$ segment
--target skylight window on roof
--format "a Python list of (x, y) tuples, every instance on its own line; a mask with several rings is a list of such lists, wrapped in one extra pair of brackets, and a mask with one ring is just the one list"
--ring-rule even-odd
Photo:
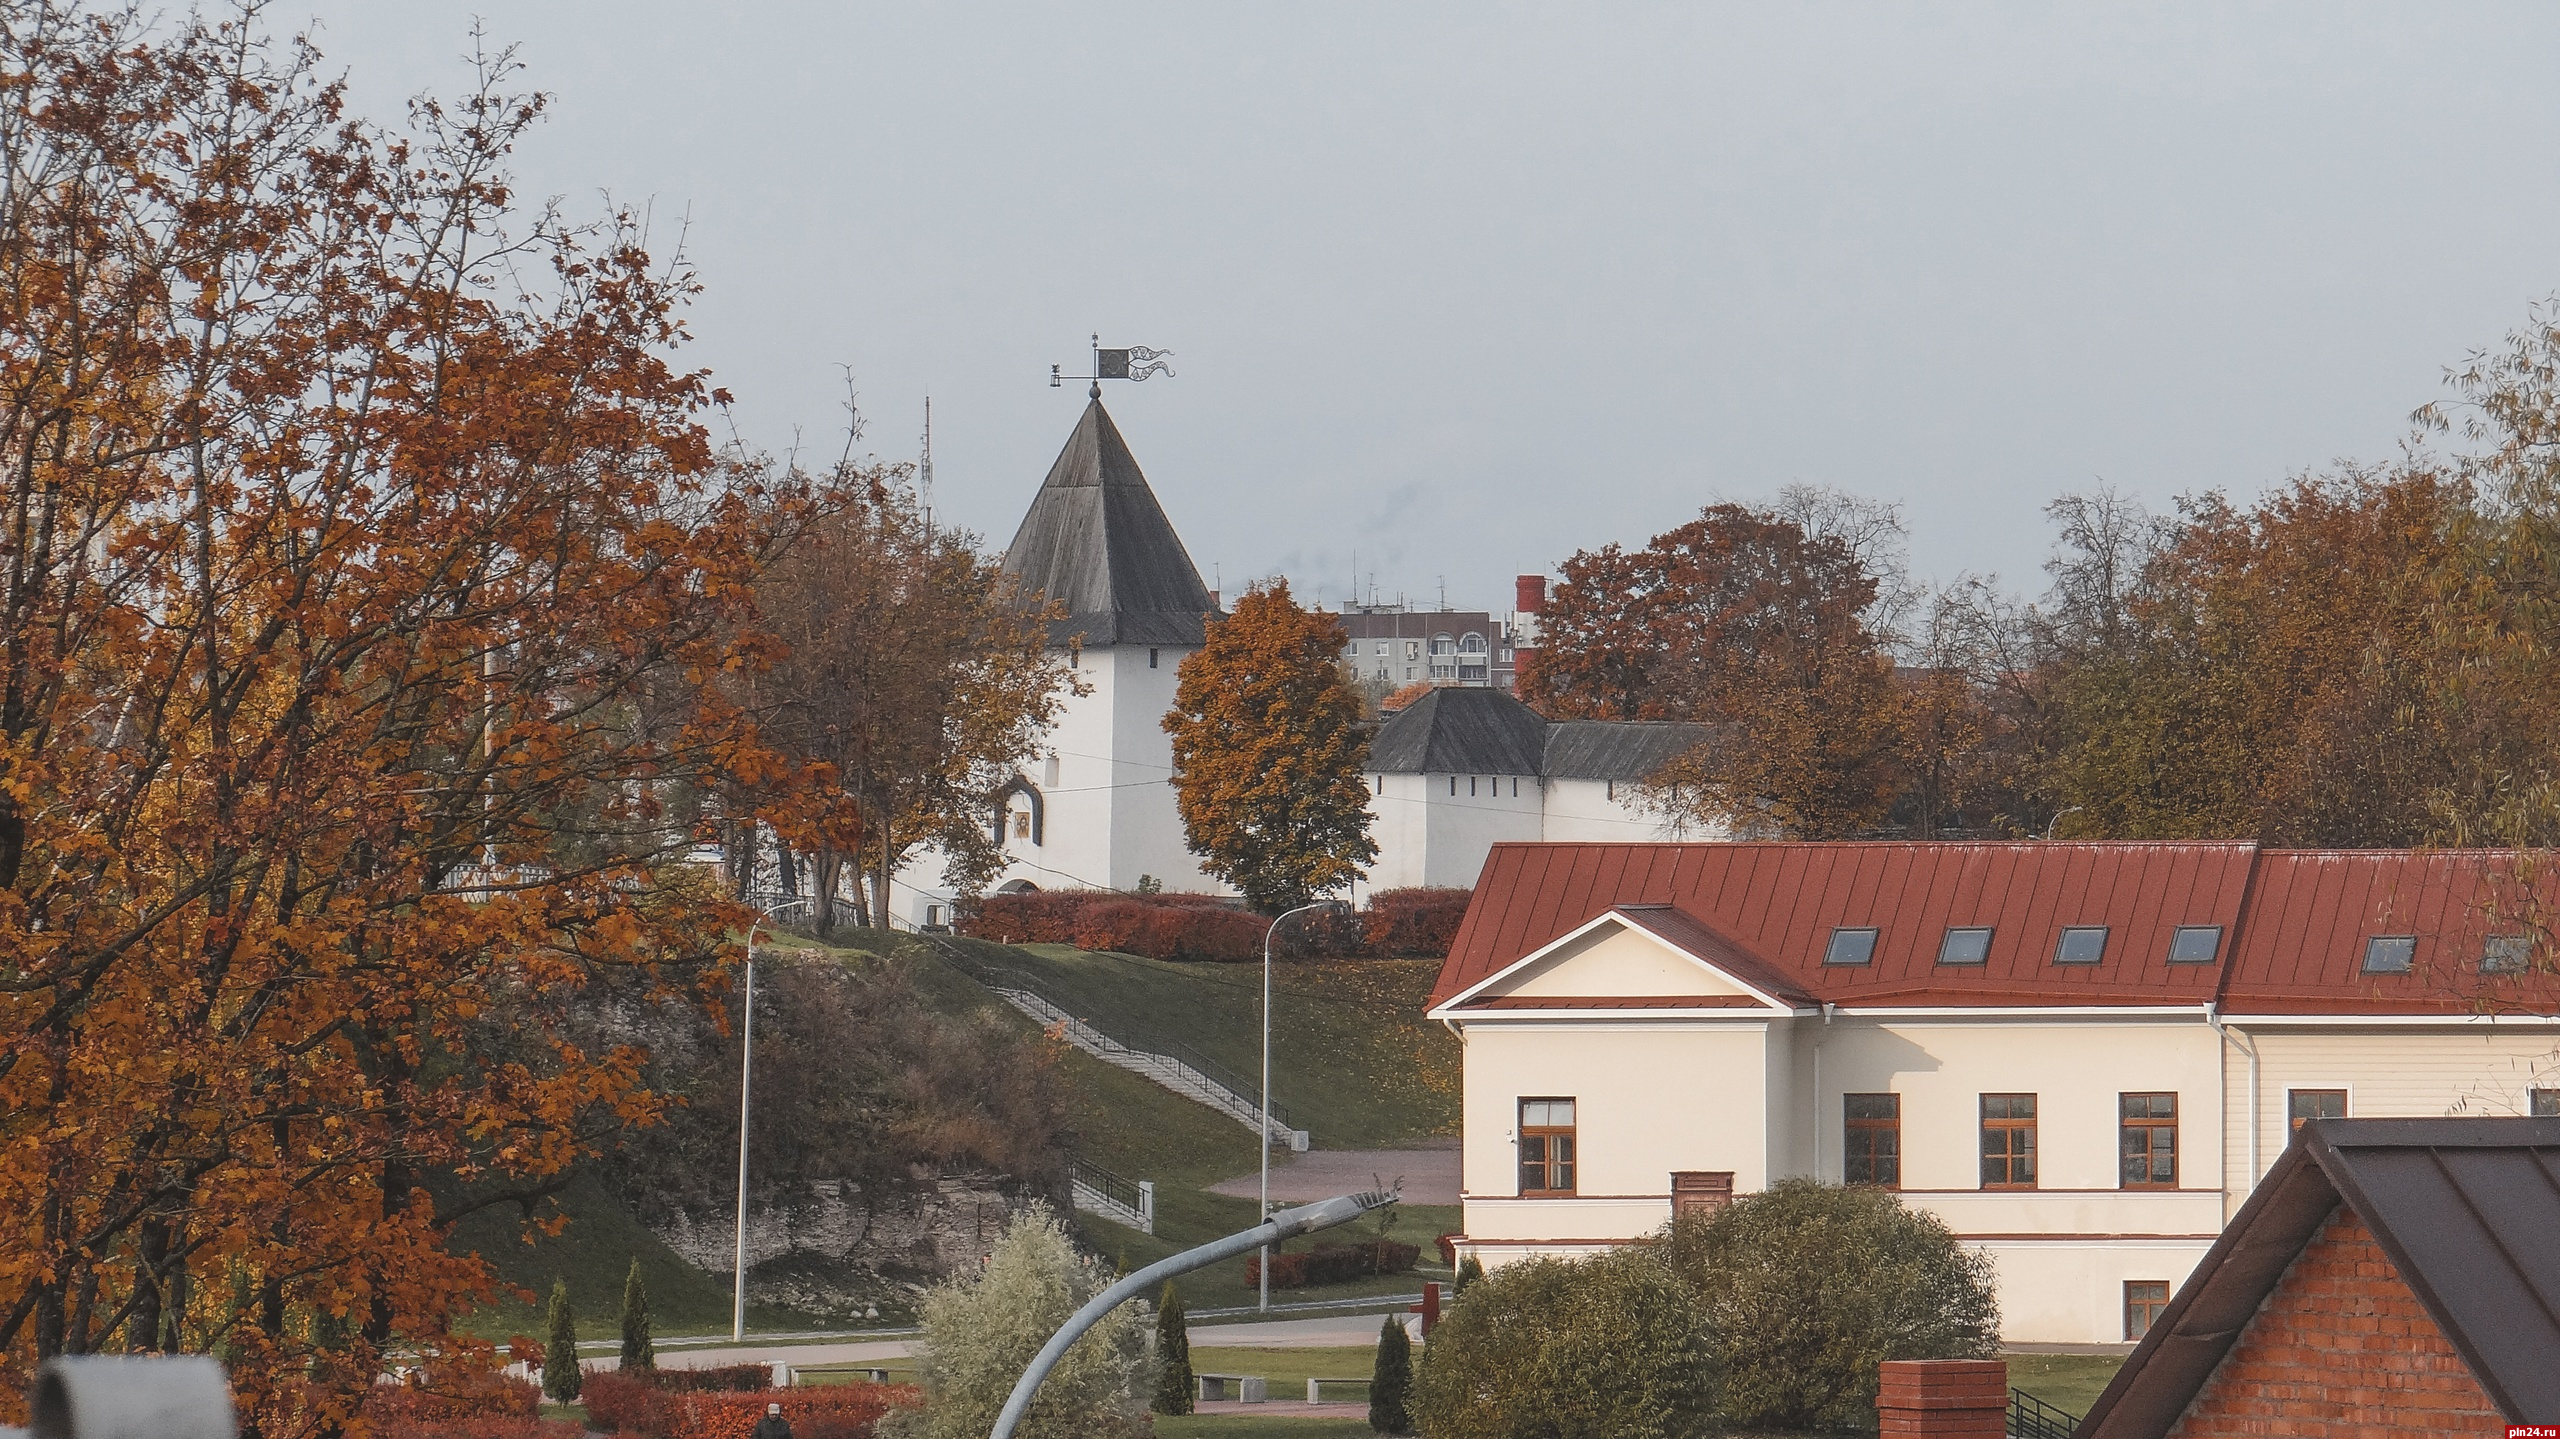
[(2078, 926), (2065, 928), (2061, 931), (2054, 958), (2056, 964), (2097, 964), (2103, 959), (2108, 933), (2107, 926)]
[(2362, 963), (2362, 973), (2406, 973), (2412, 970), (2416, 936), (2369, 936)]
[(1938, 960), (1940, 965), (1978, 965), (1986, 963), (1993, 933), (1991, 927), (1951, 927), (1945, 931)]
[(2522, 973), (2528, 968), (2532, 946), (2531, 935), (2513, 935), (2509, 936), (2490, 936), (2484, 942), (2480, 968), (2483, 973)]
[(2222, 932), (2221, 926), (2181, 926), (2174, 931), (2167, 961), (2176, 964), (2211, 964), (2217, 958)]
[(1872, 962), (1879, 932), (1874, 928), (1834, 928), (1823, 961), (1827, 965), (1864, 966)]

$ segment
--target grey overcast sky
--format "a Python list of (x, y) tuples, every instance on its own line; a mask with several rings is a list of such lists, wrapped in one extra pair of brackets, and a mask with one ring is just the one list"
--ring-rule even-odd
[(909, 458), (931, 395), (940, 511), (1004, 544), (1083, 401), (1044, 382), (1051, 362), (1082, 368), (1087, 333), (1174, 350), (1175, 378), (1111, 387), (1107, 400), (1206, 578), (1287, 573), (1301, 594), (1341, 600), (1357, 564), (1386, 594), (1504, 609), (1511, 577), (1609, 540), (1639, 542), (1717, 498), (1755, 499), (1802, 480), (1902, 504), (1924, 578), (1985, 571), (2040, 589), (2048, 499), (2103, 478), (2156, 504), (2201, 488), (2248, 494), (2341, 456), (2387, 457), (2449, 363), (2500, 338), (2560, 281), (2560, 6), (2016, 6), (666, 3), (662, 0), (342, 0), (317, 6), (318, 38), (366, 111), (389, 120), (412, 91), (460, 88), (475, 13), (556, 105), (520, 158), (523, 188), (593, 215), (602, 195), (651, 205), (661, 242), (680, 229), (704, 283), (689, 357), (737, 395), (736, 424), (753, 444), (836, 454), (849, 366), (877, 454)]

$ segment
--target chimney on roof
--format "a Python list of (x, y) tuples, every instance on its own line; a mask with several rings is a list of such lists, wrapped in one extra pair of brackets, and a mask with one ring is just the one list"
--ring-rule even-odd
[(1527, 614), (1539, 614), (1543, 611), (1547, 581), (1543, 575), (1519, 575), (1515, 581), (1515, 611)]
[(1878, 1399), (1879, 1439), (2006, 1439), (2008, 1392), (2005, 1360), (1984, 1360), (1884, 1361), (1880, 1366)]
[(1211, 589), (1208, 593), (1210, 605), (1213, 609), (1222, 607), (1222, 599), (1220, 590)]

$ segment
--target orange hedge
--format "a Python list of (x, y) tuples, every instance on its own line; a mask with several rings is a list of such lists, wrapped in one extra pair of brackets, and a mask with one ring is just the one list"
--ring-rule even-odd
[[(1161, 959), (1201, 962), (1251, 962), (1260, 959), (1267, 919), (1214, 896), (1195, 894), (1127, 895), (1106, 891), (1060, 890), (987, 896), (959, 922), (962, 932), (976, 938), (1014, 943), (1054, 943)], [(1367, 911), (1358, 915), (1311, 914), (1293, 922), (1276, 951), (1292, 958), (1445, 957), (1472, 892), (1458, 889), (1399, 889), (1377, 893)]]
[[(1283, 1289), (1345, 1282), (1369, 1276), (1411, 1272), (1420, 1253), (1417, 1246), (1389, 1240), (1375, 1240), (1362, 1243), (1319, 1245), (1307, 1252), (1285, 1252), (1272, 1256), (1270, 1287)], [(1261, 1275), (1259, 1254), (1247, 1258), (1244, 1281), (1246, 1288), (1259, 1287)]]
[(890, 1409), (918, 1404), (922, 1392), (912, 1386), (863, 1384), (743, 1392), (710, 1390), (672, 1391), (609, 1370), (586, 1375), (583, 1397), (593, 1428), (650, 1439), (747, 1439), (769, 1403), (779, 1403), (796, 1439), (870, 1439), (878, 1420)]
[(446, 1375), (428, 1374), (401, 1384), (377, 1385), (367, 1393), (359, 1409), (366, 1431), (375, 1439), (583, 1439), (583, 1432), (576, 1424), (538, 1419), (539, 1391), (533, 1384), (495, 1373), (463, 1372)]

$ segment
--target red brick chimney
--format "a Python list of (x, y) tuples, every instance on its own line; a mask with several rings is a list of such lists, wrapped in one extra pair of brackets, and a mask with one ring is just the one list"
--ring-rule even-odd
[(2005, 1439), (2009, 1382), (2005, 1360), (1987, 1360), (1888, 1361), (1880, 1364), (1879, 1439), (1915, 1439)]
[(1515, 581), (1515, 610), (1520, 613), (1533, 614), (1542, 614), (1547, 582), (1543, 575), (1519, 575)]

